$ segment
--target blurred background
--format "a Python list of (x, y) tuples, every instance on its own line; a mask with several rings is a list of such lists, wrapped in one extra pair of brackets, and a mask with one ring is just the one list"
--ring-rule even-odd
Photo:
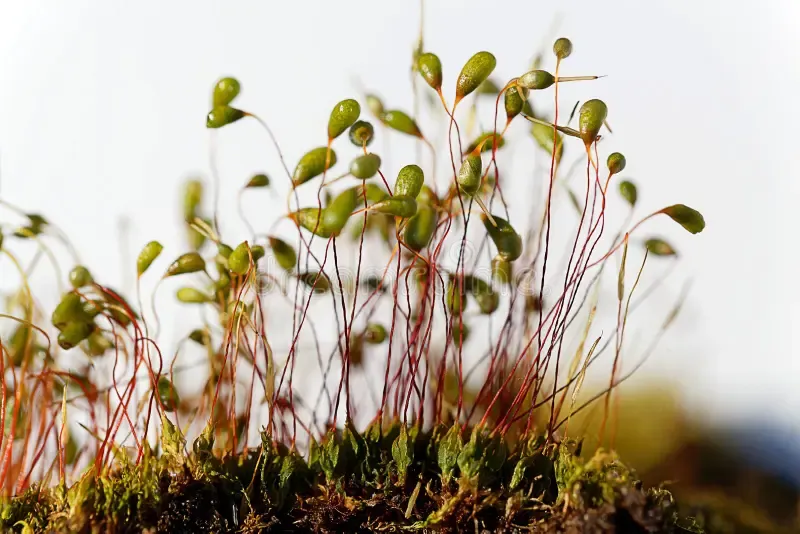
[[(695, 237), (668, 223), (654, 222), (651, 228), (667, 237), (680, 252), (681, 263), (663, 284), (660, 318), (688, 279), (693, 283), (681, 316), (630, 387), (631, 408), (715, 433), (732, 458), (721, 470), (745, 461), (790, 487), (800, 485), (800, 345), (794, 332), (800, 332), (800, 289), (795, 275), (800, 192), (798, 136), (800, 73), (800, 4), (797, 0), (640, 2), (619, 0), (558, 2), (429, 0), (424, 13), (425, 49), (438, 53), (444, 65), (447, 95), (461, 66), (476, 50), (491, 50), (498, 58), (497, 76), (504, 80), (528, 70), (532, 57), (559, 36), (571, 37), (575, 50), (561, 72), (565, 75), (605, 74), (606, 79), (563, 88), (565, 107), (588, 95), (604, 99), (609, 105), (613, 149), (625, 152), (629, 164), (624, 174), (638, 182), (643, 214), (680, 201), (704, 213), (708, 228)], [(330, 0), (284, 2), (138, 1), (0, 1), (0, 198), (45, 215), (62, 227), (96, 275), (125, 290), (132, 289), (134, 256), (145, 242), (158, 238), (174, 258), (184, 247), (178, 207), (181, 183), (188, 177), (209, 175), (209, 134), (204, 125), (212, 84), (221, 75), (234, 75), (243, 83), (238, 105), (268, 120), (291, 166), (308, 148), (318, 145), (333, 103), (374, 89), (393, 107), (412, 109), (408, 66), (420, 23), (419, 3)], [(217, 164), (223, 181), (220, 212), (235, 213), (237, 189), (255, 171), (279, 174), (277, 159), (263, 132), (253, 122), (224, 133), (218, 144)], [(672, 443), (668, 425), (642, 426), (635, 422), (631, 429), (652, 428), (631, 437), (665, 443), (659, 461), (668, 466), (689, 462), (710, 465), (694, 443)], [(285, 183), (276, 197), (260, 197), (245, 206), (254, 221), (267, 224), (281, 213)], [(675, 471), (658, 471), (652, 459), (640, 462), (662, 478), (690, 478)], [(181, 312), (164, 324), (164, 344), (180, 326)], [(244, 228), (233, 215), (222, 224), (234, 233)], [(162, 310), (177, 310), (169, 295), (163, 294)], [(795, 493), (783, 493), (790, 502), (781, 514), (797, 502)], [(10, 268), (0, 264), (0, 287)]]

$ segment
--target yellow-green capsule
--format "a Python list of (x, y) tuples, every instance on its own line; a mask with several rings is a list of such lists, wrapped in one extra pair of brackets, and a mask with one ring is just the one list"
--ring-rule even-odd
[(247, 241), (243, 241), (232, 252), (228, 259), (228, 266), (231, 271), (236, 274), (242, 275), (246, 273), (250, 267), (251, 249)]
[(518, 85), (526, 89), (533, 90), (542, 90), (550, 87), (556, 82), (555, 77), (550, 73), (544, 70), (539, 69), (528, 72), (519, 77), (517, 81)]
[(161, 375), (157, 382), (157, 390), (161, 404), (166, 412), (172, 412), (176, 410), (180, 404), (180, 399), (177, 391), (173, 383), (167, 378)]
[(241, 89), (239, 81), (232, 77), (223, 77), (216, 82), (213, 92), (212, 102), (214, 108), (228, 106), (238, 95)]
[(372, 204), (377, 203), (385, 199), (389, 196), (386, 190), (382, 187), (376, 184), (372, 183), (367, 183), (365, 187), (366, 193), (366, 198), (368, 203)]
[(496, 226), (491, 223), (486, 214), (482, 213), (481, 218), (488, 233), (498, 250), (498, 256), (507, 261), (512, 262), (520, 257), (522, 253), (522, 240), (520, 236), (506, 220), (494, 215), (493, 216)]
[(166, 277), (192, 273), (205, 270), (205, 262), (201, 256), (196, 252), (191, 252), (183, 254), (179, 257), (169, 266), (164, 275)]
[(502, 135), (491, 132), (484, 132), (467, 147), (464, 152), (467, 154), (477, 150), (480, 146), (480, 152), (492, 152), (494, 143), (497, 143), (497, 149), (502, 148), (505, 144), (505, 140)]
[(626, 166), (626, 160), (623, 154), (616, 152), (609, 155), (607, 159), (607, 166), (611, 174), (617, 174), (623, 170)]
[[(187, 239), (189, 243), (190, 248), (195, 251), (199, 251), (205, 243), (207, 241), (207, 237), (204, 233), (199, 231), (195, 228), (189, 225), (186, 226), (187, 234)], [(202, 220), (208, 224), (212, 223), (207, 219)]]
[(473, 55), (465, 64), (460, 73), (456, 83), (456, 93), (455, 104), (474, 91), (489, 77), (496, 67), (496, 59), (494, 55), (486, 51), (482, 51)]
[(460, 287), (460, 283), (456, 277), (451, 276), (448, 281), (446, 296), (446, 304), (450, 313), (456, 315), (462, 312), (466, 306), (466, 301)]
[(367, 94), (365, 98), (367, 105), (371, 112), (377, 119), (381, 120), (384, 114), (385, 110), (383, 103), (380, 98), (373, 94)]
[(552, 155), (554, 146), (554, 136), (556, 140), (557, 146), (555, 155), (557, 164), (561, 160), (563, 153), (563, 135), (559, 132), (555, 131), (555, 137), (554, 135), (554, 127), (538, 123), (533, 123), (531, 129), (531, 133), (538, 145), (548, 154)]
[(387, 337), (387, 333), (386, 328), (382, 325), (378, 323), (369, 323), (366, 328), (364, 335), (364, 339), (367, 343), (374, 344), (380, 344), (384, 342)]
[(371, 123), (362, 120), (358, 120), (350, 127), (349, 134), (349, 138), (352, 144), (358, 147), (368, 146), (371, 142), (374, 136), (374, 128)]
[(248, 182), (245, 187), (248, 188), (257, 188), (268, 187), (270, 184), (270, 178), (266, 174), (260, 173), (252, 176)]
[(470, 153), (463, 161), (457, 176), (457, 183), (462, 192), (469, 196), (473, 196), (480, 188), (481, 182), (481, 158), (479, 154)]
[(188, 338), (198, 344), (202, 346), (207, 346), (210, 341), (209, 333), (205, 330), (201, 329), (195, 329), (189, 334)]
[(442, 65), (438, 56), (432, 53), (424, 53), (418, 58), (417, 65), (419, 72), (428, 85), (438, 92), (441, 90), (442, 80)]
[(245, 117), (245, 113), (241, 110), (228, 106), (219, 106), (212, 109), (207, 116), (206, 126), (210, 129), (217, 129), (233, 123)]
[(251, 248), (251, 253), (253, 261), (257, 262), (265, 256), (265, 250), (263, 246), (259, 245), (253, 245)]
[(516, 86), (512, 86), (505, 91), (504, 98), (504, 105), (508, 122), (509, 122), (520, 113), (522, 112), (529, 95), (528, 89)]
[(432, 207), (440, 206), (440, 201), (433, 190), (428, 186), (423, 184), (420, 191), (416, 197), (418, 203), (422, 204), (426, 204)]
[(89, 356), (98, 357), (103, 355), (113, 347), (113, 343), (99, 330), (95, 330), (87, 337), (87, 353)]
[(586, 146), (591, 145), (597, 137), (607, 117), (608, 109), (606, 105), (602, 100), (596, 99), (585, 101), (581, 107), (579, 113), (579, 129), (580, 135)]
[(659, 238), (650, 238), (645, 241), (645, 248), (652, 254), (658, 256), (672, 256), (676, 255), (675, 249), (668, 243), (664, 240)]
[(184, 221), (191, 222), (196, 217), (198, 208), (202, 202), (203, 198), (204, 188), (203, 184), (200, 180), (192, 179), (186, 181), (184, 185), (183, 198), (183, 205)]
[(632, 182), (628, 181), (622, 181), (619, 185), (619, 190), (622, 197), (633, 207), (636, 203), (638, 198), (638, 194), (636, 186)]
[(315, 293), (324, 293), (330, 291), (330, 281), (324, 274), (314, 271), (298, 274), (298, 277), (307, 287), (312, 288)]
[(379, 170), (381, 163), (381, 159), (378, 155), (371, 153), (356, 157), (351, 163), (350, 168), (350, 173), (354, 178), (365, 180), (373, 177)]
[(177, 300), (183, 303), (192, 304), (199, 304), (212, 302), (213, 298), (199, 290), (191, 287), (182, 287), (177, 290), (176, 295)]
[(430, 205), (418, 203), (417, 213), (410, 218), (403, 232), (403, 239), (405, 244), (412, 250), (418, 252), (425, 248), (431, 241), (436, 229), (437, 221), (437, 212)]
[(276, 237), (270, 236), (268, 239), (270, 247), (279, 266), (288, 272), (293, 270), (297, 261), (297, 256), (294, 247), (288, 243)]
[(70, 322), (62, 329), (58, 336), (58, 343), (61, 348), (65, 350), (68, 350), (76, 346), (89, 337), (90, 334), (94, 331), (95, 327), (94, 323), (80, 322)]
[(676, 204), (660, 210), (660, 213), (667, 215), (689, 232), (693, 234), (700, 233), (705, 227), (705, 221), (703, 215), (698, 211), (683, 204)]
[[(330, 150), (326, 147), (319, 147), (311, 150), (302, 156), (294, 170), (292, 179), (295, 187), (300, 185), (318, 176), (335, 165), (337, 161), (336, 153), (331, 148)], [(328, 161), (328, 166), (326, 170), (326, 158)]]
[(87, 286), (93, 283), (93, 278), (87, 267), (78, 265), (69, 272), (69, 281), (72, 287), (76, 289)]
[(352, 213), (355, 209), (358, 201), (358, 191), (360, 188), (353, 187), (345, 190), (338, 194), (323, 211), (322, 225), (333, 235), (338, 235), (344, 227)]
[(382, 122), (387, 126), (399, 132), (416, 137), (422, 138), (423, 136), (415, 120), (403, 111), (397, 110), (392, 110), (385, 113), (382, 118)]
[(379, 213), (383, 213), (397, 217), (406, 218), (412, 217), (416, 214), (417, 208), (417, 204), (414, 198), (407, 196), (399, 196), (395, 195), (382, 201), (372, 205), (370, 209)]
[(354, 124), (359, 117), (361, 110), (360, 105), (355, 99), (346, 99), (336, 104), (331, 112), (328, 124), (328, 136), (331, 141), (338, 137)]
[(395, 181), (394, 196), (408, 196), (415, 199), (419, 194), (422, 188), (424, 181), (424, 171), (417, 165), (411, 164), (403, 167), (399, 172)]
[(507, 285), (511, 283), (512, 275), (512, 263), (501, 256), (497, 255), (491, 260), (491, 271), (493, 280), (502, 285)]
[(488, 283), (478, 278), (472, 277), (468, 286), (474, 297), (482, 314), (487, 315), (492, 314), (499, 307), (499, 296)]
[(331, 237), (332, 233), (323, 223), (321, 215), (323, 214), (321, 209), (316, 207), (308, 207), (289, 214), (288, 217), (301, 227), (309, 231), (318, 236), (325, 238)]
[(59, 303), (55, 308), (51, 315), (51, 322), (56, 328), (60, 330), (64, 328), (70, 323), (88, 323), (92, 321), (91, 317), (87, 313), (83, 306), (83, 302), (79, 294), (75, 292), (69, 292), (63, 295)]
[(557, 39), (554, 43), (553, 47), (553, 51), (556, 56), (560, 61), (570, 56), (572, 52), (572, 43), (568, 38), (562, 37)]

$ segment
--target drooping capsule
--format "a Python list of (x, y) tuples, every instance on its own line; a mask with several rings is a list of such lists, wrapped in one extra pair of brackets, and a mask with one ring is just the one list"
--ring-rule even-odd
[(448, 283), (445, 297), (447, 301), (445, 301), (449, 311), (453, 315), (457, 315), (465, 309), (466, 305), (466, 301), (463, 293), (461, 289), (459, 280), (454, 276), (450, 276)]
[(349, 134), (349, 138), (352, 144), (358, 147), (362, 147), (369, 146), (374, 136), (374, 128), (371, 123), (362, 120), (358, 120), (350, 127)]
[(103, 355), (113, 347), (113, 342), (106, 337), (100, 330), (94, 330), (87, 338), (87, 355), (94, 357), (98, 357)]
[(420, 74), (429, 86), (438, 92), (441, 88), (443, 75), (441, 62), (438, 56), (432, 53), (424, 53), (418, 58), (417, 65)]
[(69, 274), (69, 281), (72, 287), (76, 289), (87, 286), (93, 283), (93, 278), (89, 270), (85, 266), (79, 265), (72, 269)]
[[(335, 151), (326, 147), (318, 147), (309, 151), (301, 157), (294, 170), (292, 180), (295, 187), (296, 187), (322, 174), (336, 164), (337, 160)], [(326, 169), (326, 159), (329, 164)]]
[(195, 329), (189, 334), (188, 338), (198, 344), (202, 346), (207, 346), (210, 341), (210, 336), (207, 330), (201, 329)]
[(379, 170), (381, 163), (381, 159), (377, 154), (370, 153), (355, 158), (350, 165), (350, 173), (354, 178), (365, 180), (373, 177)]
[(428, 204), (418, 203), (417, 213), (410, 218), (403, 232), (403, 242), (413, 251), (419, 252), (429, 245), (436, 229), (437, 219), (437, 211)]
[(217, 81), (214, 87), (212, 98), (212, 103), (214, 108), (219, 107), (229, 106), (233, 100), (237, 97), (240, 92), (241, 88), (239, 81), (232, 77), (223, 77)]
[(650, 253), (657, 256), (672, 256), (676, 255), (675, 249), (668, 243), (664, 240), (659, 238), (650, 238), (645, 241), (645, 247), (648, 251)]
[(242, 110), (228, 106), (220, 106), (218, 107), (214, 107), (207, 115), (206, 127), (210, 129), (217, 129), (233, 123), (245, 117), (245, 114)]
[(583, 103), (579, 112), (579, 130), (581, 138), (587, 147), (593, 143), (597, 137), (601, 128), (607, 117), (608, 110), (606, 105), (602, 100), (596, 99), (592, 99)]
[(480, 152), (491, 152), (493, 149), (495, 142), (498, 149), (503, 147), (505, 144), (505, 138), (500, 134), (496, 134), (493, 132), (484, 132), (467, 147), (464, 152), (467, 154), (476, 151), (480, 146)]
[(60, 332), (57, 340), (60, 347), (65, 350), (73, 348), (89, 337), (90, 334), (94, 331), (95, 327), (94, 323), (78, 322), (70, 322)]
[(203, 199), (204, 187), (202, 181), (195, 179), (190, 179), (185, 182), (183, 189), (183, 208), (184, 220), (188, 222), (192, 222), (197, 215), (198, 208), (201, 204)]
[(176, 293), (176, 297), (179, 302), (190, 304), (198, 304), (207, 303), (213, 301), (212, 297), (193, 287), (180, 287)]
[(623, 154), (618, 152), (614, 152), (608, 156), (607, 161), (607, 166), (610, 173), (612, 175), (622, 172), (626, 166), (626, 160)]
[(177, 391), (173, 383), (166, 376), (160, 376), (157, 382), (157, 390), (160, 402), (164, 410), (168, 412), (172, 412), (176, 410), (180, 404), (180, 399)]
[(329, 279), (322, 273), (314, 271), (307, 272), (298, 274), (298, 277), (307, 287), (312, 288), (315, 293), (324, 293), (330, 291), (331, 288)]
[(496, 67), (496, 59), (494, 55), (486, 51), (482, 51), (473, 55), (465, 64), (460, 73), (456, 83), (456, 94), (454, 106), (465, 97), (474, 91), (489, 77)]
[(705, 221), (703, 215), (698, 211), (690, 207), (683, 204), (676, 204), (662, 209), (660, 212), (668, 216), (690, 233), (695, 234), (702, 232), (705, 227)]
[(241, 275), (245, 274), (249, 270), (251, 261), (251, 249), (247, 241), (243, 241), (233, 250), (228, 259), (228, 266), (231, 271), (236, 274)]
[(51, 315), (51, 321), (54, 327), (60, 330), (64, 329), (69, 323), (90, 323), (93, 321), (84, 308), (81, 296), (75, 292), (69, 292), (63, 295), (59, 303), (54, 309)]
[(493, 280), (502, 285), (507, 285), (511, 283), (512, 277), (512, 263), (501, 256), (497, 255), (491, 260), (491, 271)]
[(382, 122), (387, 126), (399, 132), (420, 138), (423, 138), (422, 132), (414, 119), (404, 112), (399, 110), (391, 110), (384, 113), (382, 117)]
[(166, 277), (192, 273), (205, 270), (205, 262), (201, 256), (196, 252), (189, 252), (180, 256), (169, 266), (164, 275)]
[(318, 236), (325, 238), (331, 237), (332, 233), (323, 223), (322, 216), (322, 209), (315, 207), (309, 207), (307, 208), (302, 208), (288, 215), (288, 217), (301, 227)]
[(505, 91), (504, 96), (504, 106), (507, 118), (507, 122), (509, 122), (520, 113), (522, 112), (529, 95), (528, 89), (518, 86), (512, 86)]
[(399, 196), (408, 196), (415, 199), (419, 194), (422, 188), (424, 181), (424, 171), (417, 165), (411, 164), (405, 166), (399, 171), (395, 182), (394, 195)]
[(405, 218), (409, 218), (414, 216), (417, 210), (417, 204), (414, 198), (407, 196), (400, 196), (396, 195), (370, 206), (371, 210), (379, 213), (383, 213), (397, 217)]
[(488, 315), (493, 313), (499, 307), (499, 295), (494, 290), (490, 284), (482, 279), (474, 276), (469, 276), (465, 281), (465, 286), (471, 293), (475, 299), (482, 314)]
[(473, 196), (480, 189), (481, 181), (481, 159), (480, 154), (471, 153), (463, 161), (457, 176), (457, 182), (460, 189), (463, 193), (469, 196)]
[(568, 38), (562, 37), (557, 39), (554, 43), (553, 47), (553, 51), (556, 56), (560, 61), (570, 56), (572, 52), (572, 42)]
[(384, 105), (380, 98), (373, 94), (367, 94), (365, 98), (368, 107), (376, 119), (382, 120), (385, 110)]
[(288, 272), (293, 270), (297, 261), (297, 256), (294, 247), (288, 243), (274, 236), (270, 236), (268, 239), (270, 247), (279, 266)]
[(328, 136), (331, 141), (338, 137), (354, 124), (359, 117), (361, 110), (360, 105), (355, 99), (345, 99), (336, 104), (331, 112), (328, 124)]
[(355, 209), (358, 201), (358, 190), (361, 188), (354, 187), (345, 190), (338, 194), (323, 211), (322, 225), (333, 235), (338, 235), (346, 224), (352, 213)]
[(509, 262), (513, 262), (521, 256), (522, 252), (522, 241), (521, 237), (507, 221), (493, 214), (496, 225), (493, 225), (491, 221), (485, 213), (481, 213), (481, 218), (488, 233), (498, 251), (498, 256)]
[(270, 184), (270, 179), (266, 174), (260, 173), (251, 177), (245, 187), (248, 188), (257, 188), (268, 187)]
[(634, 208), (638, 198), (638, 194), (636, 186), (632, 182), (628, 181), (622, 181), (619, 185), (619, 190), (622, 197)]

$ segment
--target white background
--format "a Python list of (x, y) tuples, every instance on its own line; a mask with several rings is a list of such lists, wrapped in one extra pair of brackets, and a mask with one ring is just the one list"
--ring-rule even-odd
[[(557, 34), (571, 36), (576, 50), (565, 66), (564, 74), (608, 74), (606, 78), (567, 95), (602, 97), (609, 105), (614, 147), (629, 156), (626, 174), (638, 180), (644, 210), (682, 201), (703, 211), (709, 226), (703, 234), (689, 237), (674, 225), (656, 226), (679, 247), (684, 260), (679, 276), (695, 281), (686, 311), (646, 371), (679, 380), (692, 409), (716, 420), (773, 419), (800, 433), (800, 365), (792, 329), (799, 328), (797, 283), (800, 93), (800, 4), (796, 0), (744, 1), (562, 1), (428, 1), (426, 16), (426, 47), (443, 58), (448, 95), (460, 66), (475, 50), (490, 50), (499, 58), (497, 74), (506, 79), (525, 71), (534, 52), (548, 42), (554, 18), (561, 16)], [(150, 239), (162, 240), (172, 258), (181, 250), (177, 193), (182, 180), (193, 173), (208, 176), (208, 133), (204, 126), (211, 84), (222, 74), (233, 74), (243, 82), (239, 106), (266, 117), (283, 145), (290, 167), (305, 150), (324, 141), (323, 129), (333, 102), (357, 93), (353, 75), (396, 107), (411, 109), (407, 68), (419, 21), (417, 1), (337, 1), (215, 2), (206, 1), (3, 1), (0, 6), (0, 195), (11, 202), (46, 214), (65, 229), (98, 277), (121, 287), (140, 246)], [(223, 211), (232, 207), (236, 190), (252, 172), (267, 168), (274, 177), (280, 172), (264, 133), (252, 122), (221, 136), (220, 167), (224, 182)], [(121, 263), (118, 221), (122, 215), (131, 219), (128, 265)], [(270, 220), (270, 211), (281, 207), (265, 201), (248, 205), (256, 220)], [(0, 276), (9, 276), (8, 264), (0, 265)]]

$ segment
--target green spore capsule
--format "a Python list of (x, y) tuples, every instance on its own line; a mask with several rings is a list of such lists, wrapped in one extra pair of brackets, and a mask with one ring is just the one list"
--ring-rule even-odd
[(200, 329), (195, 329), (189, 334), (188, 338), (199, 345), (203, 346), (207, 346), (210, 342), (210, 338), (209, 334), (206, 330)]
[(560, 61), (570, 56), (572, 52), (572, 43), (568, 38), (562, 37), (557, 39), (554, 43), (553, 47), (553, 51), (556, 56)]
[(94, 330), (87, 338), (87, 353), (89, 356), (98, 357), (104, 354), (114, 346), (112, 342), (98, 330)]
[(253, 261), (257, 262), (265, 256), (265, 250), (263, 246), (259, 245), (253, 245), (251, 248), (251, 253)]
[(219, 243), (217, 246), (218, 256), (227, 260), (230, 256), (234, 249), (228, 245), (224, 243)]
[(544, 70), (539, 69), (528, 72), (519, 77), (517, 83), (520, 86), (526, 89), (533, 90), (542, 90), (548, 88), (554, 84), (556, 80), (552, 74)]
[(608, 109), (606, 105), (602, 100), (596, 99), (585, 101), (581, 107), (579, 113), (579, 128), (580, 136), (586, 146), (590, 146), (596, 139), (607, 117)]
[(626, 160), (623, 154), (616, 152), (609, 155), (607, 159), (607, 166), (611, 175), (617, 174), (624, 170), (626, 166)]
[(137, 259), (137, 277), (141, 277), (163, 250), (163, 246), (157, 241), (151, 241), (145, 245), (141, 251)]
[(84, 307), (80, 295), (74, 292), (69, 292), (63, 295), (59, 303), (55, 308), (51, 315), (51, 321), (54, 327), (60, 330), (64, 329), (69, 323), (91, 323), (92, 319), (86, 311)]
[(619, 189), (621, 196), (632, 206), (630, 207), (634, 207), (637, 201), (638, 197), (637, 187), (632, 182), (628, 181), (622, 181), (619, 185)]
[(70, 322), (61, 331), (58, 336), (58, 343), (61, 348), (65, 350), (70, 350), (88, 338), (94, 330), (96, 326), (92, 323), (82, 322)]
[(480, 155), (472, 153), (465, 158), (459, 170), (457, 177), (457, 183), (462, 192), (469, 196), (473, 196), (480, 189), (481, 181), (481, 166), (482, 164)]
[(174, 384), (167, 378), (161, 375), (157, 382), (157, 390), (160, 402), (166, 412), (171, 412), (177, 410), (180, 403), (180, 399)]
[(344, 227), (356, 207), (358, 200), (358, 192), (360, 188), (350, 188), (339, 193), (323, 211), (322, 225), (333, 235), (338, 235)]
[[(335, 151), (326, 147), (317, 147), (304, 154), (300, 159), (294, 171), (292, 180), (295, 187), (307, 182), (312, 179), (322, 174), (336, 164), (337, 160)], [(328, 166), (326, 169), (326, 158), (328, 162)]]
[[(554, 133), (555, 128), (551, 126), (539, 123), (533, 123), (531, 129), (531, 133), (536, 143), (548, 154), (552, 156), (554, 147), (557, 147), (555, 152), (556, 162), (560, 162), (563, 154), (563, 135), (559, 132)], [(554, 138), (556, 144), (554, 145)]]
[[(459, 280), (455, 277), (451, 276), (448, 281), (448, 283), (445, 297), (447, 301), (445, 301), (449, 311), (453, 315), (458, 315), (466, 308), (466, 301), (462, 292), (461, 291)], [(454, 321), (454, 328), (457, 323), (459, 321)]]
[(389, 196), (386, 190), (382, 187), (376, 184), (372, 183), (366, 183), (364, 187), (365, 191), (365, 195), (368, 203), (373, 204), (377, 203), (385, 199)]
[(371, 323), (367, 325), (364, 334), (364, 339), (367, 343), (372, 344), (380, 344), (384, 342), (387, 337), (387, 333), (386, 328), (382, 325), (378, 323)]
[(414, 198), (407, 196), (399, 196), (395, 195), (371, 206), (370, 209), (379, 213), (383, 213), (402, 218), (409, 218), (415, 216), (417, 209), (417, 204)]
[(481, 313), (488, 316), (496, 311), (499, 306), (499, 297), (498, 293), (494, 291), (490, 284), (478, 278), (472, 277), (468, 285), (475, 299)]
[(241, 275), (245, 274), (250, 268), (251, 249), (247, 241), (243, 241), (232, 252), (228, 259), (228, 266), (231, 271), (236, 274)]
[(270, 184), (270, 178), (265, 174), (256, 174), (250, 178), (245, 187), (248, 188), (259, 188), (268, 187)]
[(203, 271), (205, 270), (205, 262), (201, 256), (196, 252), (191, 252), (183, 254), (179, 257), (169, 266), (163, 277), (167, 277)]
[(307, 208), (302, 208), (295, 212), (289, 214), (288, 217), (301, 227), (316, 235), (324, 238), (328, 238), (332, 236), (332, 232), (326, 227), (325, 227), (321, 218), (322, 210), (316, 207), (311, 207)]
[(352, 144), (358, 147), (362, 147), (369, 146), (373, 139), (374, 135), (374, 128), (371, 123), (362, 120), (358, 120), (350, 127), (349, 134), (349, 138)]
[(423, 138), (422, 133), (414, 119), (404, 112), (399, 110), (392, 110), (385, 113), (382, 118), (382, 122), (387, 126), (399, 132), (420, 138)]
[(373, 94), (367, 94), (365, 97), (366, 102), (369, 109), (376, 119), (382, 120), (385, 110), (384, 105), (381, 99), (377, 96)]
[(486, 214), (482, 212), (481, 219), (487, 232), (497, 248), (499, 257), (509, 262), (513, 262), (521, 256), (522, 252), (522, 241), (521, 237), (507, 221), (495, 215), (492, 216), (497, 226), (494, 226)]
[(310, 271), (298, 275), (299, 280), (308, 287), (313, 289), (314, 293), (324, 293), (330, 291), (331, 288), (329, 279), (323, 274), (315, 271)]
[(675, 249), (668, 243), (664, 240), (659, 238), (650, 238), (645, 241), (645, 247), (648, 251), (650, 253), (657, 256), (672, 256), (676, 255)]
[(460, 73), (456, 83), (456, 94), (454, 106), (465, 97), (474, 91), (489, 77), (496, 67), (496, 59), (494, 55), (486, 51), (482, 51), (473, 55), (465, 64)]
[[(192, 226), (188, 224), (186, 228), (187, 234), (187, 239), (189, 243), (190, 248), (195, 251), (199, 251), (208, 239), (205, 233), (201, 232)], [(202, 219), (206, 224), (211, 225), (211, 221), (207, 219)]]
[(480, 146), (480, 152), (491, 152), (495, 143), (497, 144), (497, 149), (502, 148), (505, 144), (505, 140), (502, 135), (491, 132), (484, 132), (467, 147), (464, 152), (467, 154), (476, 151)]
[(491, 269), (492, 279), (496, 281), (498, 284), (507, 285), (511, 283), (512, 277), (512, 263), (499, 255), (493, 258), (491, 262)]
[(437, 219), (437, 212), (430, 205), (418, 203), (417, 213), (410, 218), (403, 232), (403, 239), (406, 245), (413, 251), (419, 252), (429, 245), (436, 229)]
[(379, 170), (381, 163), (381, 159), (378, 155), (371, 153), (356, 157), (351, 163), (350, 168), (350, 173), (354, 178), (365, 180), (373, 177)]
[(79, 265), (72, 269), (69, 274), (69, 281), (71, 286), (76, 289), (87, 286), (93, 283), (93, 278), (89, 270), (84, 266)]
[(408, 196), (415, 199), (419, 194), (422, 188), (424, 181), (424, 171), (417, 165), (411, 164), (403, 167), (398, 174), (395, 182), (394, 195), (399, 196)]
[(328, 136), (331, 141), (338, 137), (354, 124), (360, 115), (361, 109), (360, 105), (355, 99), (345, 99), (336, 104), (331, 113), (328, 124)]
[(529, 94), (528, 89), (516, 86), (512, 86), (505, 91), (504, 96), (504, 106), (507, 118), (507, 122), (509, 122), (523, 111)]
[(213, 107), (215, 108), (228, 106), (238, 95), (240, 93), (241, 87), (239, 81), (232, 77), (225, 77), (218, 80), (214, 87), (212, 99)]
[(192, 179), (186, 181), (183, 188), (183, 208), (184, 220), (188, 222), (192, 221), (197, 215), (198, 209), (203, 200), (204, 188), (203, 184), (200, 180)]
[(297, 256), (294, 247), (288, 243), (276, 237), (270, 236), (268, 239), (270, 247), (272, 250), (276, 261), (281, 268), (288, 272), (293, 270), (297, 261)]
[(182, 287), (177, 290), (176, 295), (177, 300), (183, 303), (192, 304), (201, 304), (213, 301), (212, 297), (195, 288), (189, 287)]
[(245, 117), (245, 112), (236, 108), (228, 106), (219, 106), (212, 109), (207, 116), (206, 126), (210, 129), (217, 129), (233, 123)]
[(705, 227), (705, 221), (703, 215), (698, 211), (683, 204), (675, 204), (659, 211), (668, 216), (690, 233), (695, 234), (702, 232)]
[(441, 91), (442, 80), (443, 76), (442, 71), (442, 65), (438, 56), (432, 53), (423, 53), (418, 59), (417, 66), (420, 73), (423, 78), (429, 86), (438, 92)]
[(440, 205), (440, 201), (433, 190), (428, 186), (423, 184), (416, 198), (419, 203), (426, 204), (432, 207), (436, 207)]

